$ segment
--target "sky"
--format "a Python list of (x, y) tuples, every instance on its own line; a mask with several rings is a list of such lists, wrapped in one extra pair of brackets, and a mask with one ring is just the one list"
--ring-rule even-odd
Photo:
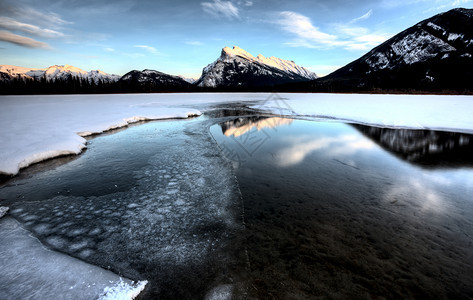
[(206, 0), (194, 1), (172, 0), (145, 0), (141, 1), (121, 0), (0, 0), (0, 64), (37, 68), (69, 64), (87, 71), (99, 69), (108, 73), (123, 75), (132, 70), (151, 69), (174, 75), (196, 78), (200, 77), (203, 68), (218, 58), (223, 47), (236, 45), (254, 55), (273, 56), (292, 61), (322, 76), (358, 58), (387, 39), (422, 20), (456, 7), (473, 8), (473, 0), (323, 0), (301, 1), (271, 0)]

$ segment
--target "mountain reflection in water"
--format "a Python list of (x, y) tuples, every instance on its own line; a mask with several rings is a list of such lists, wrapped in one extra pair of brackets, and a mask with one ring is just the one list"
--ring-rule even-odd
[(222, 133), (226, 136), (233, 136), (237, 137), (242, 135), (250, 131), (255, 127), (258, 131), (266, 128), (271, 129), (283, 125), (289, 125), (294, 121), (291, 119), (275, 117), (249, 117), (239, 118), (220, 123), (222, 129)]
[(473, 166), (473, 135), (462, 133), (427, 130), (396, 129), (386, 128), (381, 128), (355, 124), (351, 125), (386, 150), (407, 161), (429, 167), (440, 166)]
[[(473, 166), (473, 135), (464, 133), (451, 132), (428, 130), (383, 128), (356, 124), (352, 124), (352, 126), (368, 138), (380, 146), (385, 150), (408, 162), (420, 165), (424, 167), (450, 167)], [(259, 131), (265, 129), (273, 129), (279, 126), (292, 124), (294, 120), (285, 118), (252, 116), (253, 117), (241, 117), (223, 122), (219, 124), (225, 136), (239, 137), (255, 129)]]

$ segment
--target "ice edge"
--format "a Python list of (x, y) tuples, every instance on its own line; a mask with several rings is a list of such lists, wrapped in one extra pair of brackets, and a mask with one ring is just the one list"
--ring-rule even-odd
[(8, 170), (0, 170), (0, 175), (13, 177), (19, 174), (20, 170), (37, 163), (62, 156), (73, 155), (79, 155), (83, 150), (87, 148), (87, 141), (84, 137), (101, 134), (112, 130), (126, 127), (131, 124), (143, 121), (149, 121), (173, 119), (186, 119), (192, 117), (200, 116), (202, 113), (196, 110), (195, 110), (180, 114), (174, 114), (155, 116), (134, 116), (129, 118), (125, 118), (123, 123), (111, 125), (102, 130), (86, 131), (75, 132), (80, 137), (79, 142), (74, 145), (68, 145), (68, 149), (54, 150), (50, 150), (36, 153), (25, 158), (17, 164), (16, 168)]
[(139, 281), (130, 285), (125, 282), (120, 278), (120, 282), (111, 287), (106, 287), (103, 292), (103, 294), (97, 299), (100, 300), (123, 299), (123, 300), (128, 299), (132, 300), (136, 298), (144, 289), (148, 282), (149, 281)]

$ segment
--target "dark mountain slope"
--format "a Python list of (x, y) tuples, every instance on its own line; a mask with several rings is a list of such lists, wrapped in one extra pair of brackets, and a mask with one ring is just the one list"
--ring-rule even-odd
[(184, 91), (192, 89), (192, 84), (177, 76), (174, 76), (153, 70), (146, 70), (141, 71), (133, 70), (122, 76), (118, 82), (118, 84), (121, 90), (127, 92), (146, 92), (169, 91)]
[(390, 91), (409, 91), (413, 90), (439, 92), (445, 91), (460, 92), (473, 92), (473, 10), (460, 8), (451, 10), (420, 22), (395, 36), (369, 52), (360, 58), (324, 77), (308, 83), (290, 87), (294, 89), (308, 91), (347, 92), (385, 90)]

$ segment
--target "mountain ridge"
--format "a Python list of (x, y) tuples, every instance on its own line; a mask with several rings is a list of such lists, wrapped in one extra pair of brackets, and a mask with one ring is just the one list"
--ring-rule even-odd
[(106, 73), (100, 70), (92, 70), (88, 72), (76, 67), (67, 64), (65, 65), (55, 65), (45, 68), (31, 68), (8, 65), (0, 65), (0, 72), (3, 80), (11, 80), (15, 78), (18, 78), (34, 80), (38, 80), (44, 77), (47, 80), (54, 81), (60, 79), (65, 80), (69, 76), (74, 76), (83, 79), (93, 80), (96, 85), (101, 80), (108, 83), (119, 81), (120, 77), (119, 75), (111, 74)]
[(472, 74), (473, 60), (473, 9), (457, 8), (434, 16), (419, 22), (394, 36), (359, 58), (340, 68), (324, 77), (315, 80), (303, 88), (301, 84), (298, 89), (302, 89), (314, 91), (370, 91), (378, 89), (385, 90), (420, 90), (433, 91), (452, 90), (456, 91), (467, 90), (472, 90), (473, 72)]
[(148, 69), (142, 70), (144, 71), (133, 70), (129, 72), (122, 76), (118, 82), (122, 90), (129, 91), (138, 91), (145, 92), (150, 91), (171, 90), (188, 89), (192, 87), (192, 84), (185, 79), (181, 77), (168, 74), (154, 70)]
[(225, 47), (222, 49), (220, 57), (203, 69), (201, 77), (197, 80), (195, 84), (200, 87), (247, 87), (268, 86), (291, 82), (308, 81), (312, 79), (318, 78), (316, 74), (305, 68), (297, 65), (292, 61), (285, 60), (273, 57), (267, 58), (260, 54), (256, 57), (235, 45), (233, 48)]

